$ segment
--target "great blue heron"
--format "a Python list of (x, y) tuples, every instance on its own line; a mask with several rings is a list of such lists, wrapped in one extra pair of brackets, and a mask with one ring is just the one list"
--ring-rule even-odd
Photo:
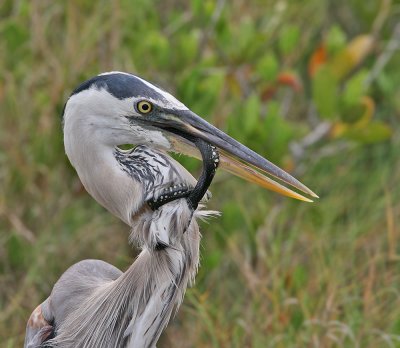
[[(134, 75), (121, 72), (111, 72), (99, 75), (81, 84), (72, 94), (66, 103), (63, 114), (64, 141), (66, 153), (87, 191), (103, 206), (131, 227), (131, 239), (139, 245), (141, 252), (133, 264), (123, 273), (112, 265), (99, 260), (84, 260), (70, 267), (56, 283), (49, 297), (32, 312), (27, 325), (25, 347), (154, 347), (167, 324), (174, 309), (179, 307), (188, 284), (193, 281), (198, 267), (200, 236), (196, 218), (213, 214), (198, 208), (199, 202), (205, 195), (218, 165), (236, 175), (285, 195), (307, 201), (309, 199), (279, 184), (261, 173), (265, 172), (309, 195), (316, 196), (311, 190), (282, 170), (202, 119), (167, 92)], [(185, 153), (203, 160), (203, 171), (198, 182), (167, 152)], [(131, 144), (135, 147), (130, 150), (119, 149), (121, 144)]]

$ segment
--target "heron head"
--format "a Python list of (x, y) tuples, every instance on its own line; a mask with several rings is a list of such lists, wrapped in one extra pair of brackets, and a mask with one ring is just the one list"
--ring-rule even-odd
[(177, 152), (202, 159), (192, 139), (200, 139), (217, 147), (220, 154), (220, 167), (244, 179), (281, 194), (305, 201), (312, 201), (308, 198), (282, 185), (286, 184), (312, 197), (318, 196), (289, 174), (198, 116), (170, 94), (158, 87), (134, 75), (120, 72), (111, 72), (96, 76), (80, 85), (72, 94), (66, 105), (64, 116), (64, 124), (69, 124), (70, 129), (76, 130), (84, 128), (85, 132), (99, 142), (114, 146), (125, 144), (131, 144), (135, 145), (144, 144), (168, 151)]

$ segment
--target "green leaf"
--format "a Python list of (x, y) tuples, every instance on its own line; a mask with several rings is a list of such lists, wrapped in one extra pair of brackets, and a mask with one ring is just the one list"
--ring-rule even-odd
[(278, 73), (279, 65), (278, 61), (274, 54), (273, 53), (269, 53), (262, 57), (259, 61), (256, 68), (257, 69), (257, 73), (261, 76), (263, 80), (270, 81), (271, 81), (275, 80)]
[(293, 138), (295, 133), (292, 124), (281, 117), (280, 112), (280, 106), (278, 102), (273, 101), (268, 103), (268, 108), (267, 115), (265, 118), (263, 127), (258, 129), (262, 135), (262, 143), (255, 147), (260, 153), (268, 154), (268, 158), (273, 162), (279, 164), (288, 151), (288, 144)]
[(343, 104), (340, 111), (340, 118), (343, 122), (347, 123), (352, 124), (357, 122), (362, 118), (366, 111), (366, 106), (359, 102), (354, 104), (349, 105), (346, 103)]
[(361, 128), (357, 127), (349, 128), (343, 133), (343, 137), (356, 141), (363, 144), (371, 144), (381, 142), (386, 140), (390, 138), (392, 134), (392, 129), (386, 124), (381, 121), (373, 121), (366, 126)]
[(243, 116), (243, 125), (244, 131), (246, 134), (250, 134), (257, 126), (259, 124), (260, 110), (261, 105), (260, 104), (260, 100), (257, 94), (252, 94), (247, 100), (244, 107)]
[(293, 25), (286, 25), (283, 29), (280, 36), (279, 41), (279, 47), (282, 54), (285, 55), (290, 54), (297, 46), (300, 36), (300, 32), (298, 27)]
[(316, 106), (317, 110), (322, 118), (330, 119), (334, 119), (336, 115), (337, 107), (337, 81), (331, 70), (326, 66), (321, 66), (317, 71), (314, 77), (313, 82), (312, 88), (313, 96), (313, 100)]
[(236, 29), (230, 45), (232, 50), (233, 50), (233, 54), (236, 59), (245, 60), (251, 59), (252, 55), (257, 48), (256, 40), (257, 34), (254, 22), (251, 18), (247, 17), (242, 19), (239, 25)]
[(218, 71), (215, 71), (211, 74), (201, 79), (199, 87), (197, 100), (195, 104), (197, 112), (202, 115), (208, 115), (214, 107), (219, 97), (225, 81), (225, 72), (222, 70)]
[(195, 68), (187, 72), (187, 76), (182, 77), (181, 82), (178, 87), (178, 94), (181, 99), (185, 103), (189, 105), (193, 108), (193, 105), (198, 98), (199, 92), (199, 87), (201, 79), (202, 72), (200, 68)]
[(330, 29), (326, 37), (326, 45), (328, 52), (329, 56), (330, 55), (337, 53), (339, 50), (344, 48), (347, 40), (345, 32), (343, 31), (339, 25), (335, 25), (330, 28)]
[(222, 256), (219, 250), (215, 250), (208, 252), (206, 256), (205, 254), (203, 257), (202, 263), (205, 269), (211, 270), (212, 269), (216, 268), (220, 263)]
[(198, 16), (202, 14), (203, 8), (203, 1), (201, 0), (192, 0), (191, 3), (191, 7), (194, 14)]
[(216, 3), (215, 1), (211, 0), (202, 0), (203, 4), (205, 13), (207, 16), (208, 17), (212, 17), (215, 11)]
[(300, 265), (296, 267), (293, 273), (293, 284), (296, 290), (297, 289), (303, 289), (308, 279), (308, 275), (307, 270), (302, 266)]
[(347, 82), (344, 89), (343, 94), (343, 99), (345, 103), (350, 104), (354, 104), (359, 103), (362, 96), (364, 95), (365, 91), (365, 83), (364, 83), (368, 75), (368, 73), (366, 70), (362, 70), (356, 74), (350, 79)]
[(195, 58), (198, 52), (198, 32), (194, 31), (192, 31), (188, 33), (182, 33), (180, 37), (179, 38), (179, 45), (178, 54), (177, 56), (180, 63), (181, 64), (186, 65), (193, 61)]
[(153, 31), (148, 33), (147, 38), (145, 42), (145, 52), (153, 57), (158, 66), (163, 67), (168, 66), (170, 50), (170, 44), (168, 40), (164, 35), (157, 31)]
[(296, 330), (300, 329), (304, 321), (304, 315), (301, 309), (297, 309), (292, 313), (290, 322), (293, 328)]
[(395, 91), (398, 86), (399, 85), (395, 82), (397, 81), (393, 76), (389, 76), (385, 71), (382, 71), (377, 77), (376, 81), (383, 94), (385, 94), (389, 95), (393, 93), (393, 91)]

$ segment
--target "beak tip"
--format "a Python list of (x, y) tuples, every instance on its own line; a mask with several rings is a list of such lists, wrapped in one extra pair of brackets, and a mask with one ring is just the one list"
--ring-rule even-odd
[(308, 198), (301, 195), (297, 195), (299, 196), (292, 197), (303, 202), (309, 203), (313, 203), (314, 201)]
[(301, 187), (299, 187), (296, 185), (294, 186), (298, 189), (311, 196), (312, 197), (317, 198), (318, 200), (319, 196), (318, 195), (306, 186), (300, 183)]

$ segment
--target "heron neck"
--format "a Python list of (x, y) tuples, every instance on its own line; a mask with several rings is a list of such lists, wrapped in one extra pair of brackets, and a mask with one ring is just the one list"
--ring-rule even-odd
[(121, 333), (116, 336), (127, 338), (126, 347), (130, 348), (139, 347), (154, 347), (174, 311), (177, 310), (183, 299), (184, 294), (188, 285), (194, 278), (197, 271), (199, 256), (200, 235), (197, 223), (194, 219), (186, 232), (182, 237), (181, 241), (172, 248), (168, 248), (161, 250), (154, 250), (144, 249), (126, 272), (111, 285), (108, 292), (115, 299), (120, 298), (118, 305), (113, 307), (114, 314), (119, 313)]
[(188, 283), (188, 266), (185, 254), (182, 250), (174, 250), (169, 248), (157, 251), (143, 250), (136, 261), (126, 273), (126, 279), (121, 279), (121, 281), (130, 281), (135, 277), (135, 293), (130, 302), (129, 307), (129, 312), (130, 321), (123, 335), (130, 338), (126, 347), (132, 348), (135, 347), (155, 347), (156, 344), (163, 330), (167, 325), (170, 318), (175, 307), (181, 303)]

